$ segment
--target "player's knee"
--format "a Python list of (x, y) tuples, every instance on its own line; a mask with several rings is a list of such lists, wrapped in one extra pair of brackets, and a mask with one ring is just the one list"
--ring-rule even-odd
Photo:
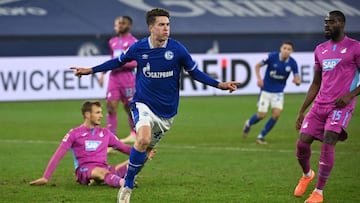
[(339, 139), (340, 134), (337, 133), (332, 131), (325, 131), (324, 137), (323, 139), (323, 143), (325, 143), (331, 145), (335, 145)]
[(311, 144), (314, 140), (315, 139), (311, 136), (306, 134), (301, 133), (299, 137), (299, 141), (297, 142), (302, 142), (304, 143)]
[(275, 120), (279, 119), (280, 116), (282, 111), (280, 108), (273, 108), (272, 111), (272, 118)]
[(117, 108), (113, 106), (115, 105), (113, 105), (109, 103), (108, 105), (107, 103), (107, 112), (112, 115), (117, 113)]
[(259, 112), (257, 115), (258, 119), (261, 120), (265, 118), (266, 117), (266, 113), (264, 112)]
[(281, 114), (273, 114), (272, 117), (272, 119), (277, 120), (279, 119), (280, 115)]
[(104, 180), (104, 179), (106, 175), (106, 174), (110, 173), (110, 171), (104, 168), (102, 168), (96, 167), (91, 173), (92, 178), (98, 180)]
[(149, 139), (146, 137), (138, 137), (135, 144), (136, 145), (135, 147), (140, 150), (143, 151), (145, 151), (148, 147), (150, 143), (150, 139)]

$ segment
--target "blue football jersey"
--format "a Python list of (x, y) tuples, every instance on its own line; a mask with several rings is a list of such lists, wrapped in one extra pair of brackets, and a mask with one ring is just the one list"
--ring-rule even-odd
[(265, 74), (263, 81), (264, 81), (264, 85), (262, 89), (263, 90), (270, 92), (278, 93), (279, 92), (283, 92), (286, 85), (287, 78), (288, 78), (291, 71), (295, 75), (299, 74), (298, 73), (298, 69), (297, 62), (291, 57), (290, 57), (285, 61), (281, 61), (280, 58), (280, 53), (278, 52), (273, 52), (268, 55), (268, 58), (263, 60), (262, 63), (267, 66)]
[(192, 71), (197, 68), (197, 64), (194, 61), (185, 47), (179, 42), (170, 38), (167, 41), (163, 47), (159, 48), (155, 48), (151, 47), (150, 38), (145, 38), (135, 43), (124, 53), (119, 58), (119, 62), (128, 62), (132, 60), (137, 60), (136, 87), (136, 91), (132, 103), (139, 102), (146, 104), (154, 113), (160, 117), (166, 118), (170, 118), (177, 114), (179, 99), (180, 76), (183, 67), (187, 71)]

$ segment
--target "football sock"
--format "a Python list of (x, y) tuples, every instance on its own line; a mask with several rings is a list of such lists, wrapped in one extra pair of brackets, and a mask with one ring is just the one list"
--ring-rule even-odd
[(141, 169), (145, 161), (147, 155), (146, 151), (142, 152), (137, 151), (133, 146), (132, 149), (130, 153), (129, 164), (125, 180), (125, 187), (128, 187), (132, 189), (134, 186), (134, 180), (135, 176)]
[(312, 173), (310, 170), (309, 172), (305, 173), (304, 174), (305, 177), (311, 177)]
[(255, 124), (261, 120), (259, 118), (258, 120), (257, 114), (255, 114), (252, 116), (251, 117), (249, 120), (249, 124), (250, 126)]
[(319, 168), (318, 179), (316, 188), (322, 191), (327, 181), (334, 164), (334, 145), (325, 144), (323, 143), (321, 148), (321, 152), (319, 164)]
[(117, 133), (117, 115), (116, 113), (110, 114), (108, 112), (107, 117), (107, 127), (112, 133), (116, 135)]
[(300, 165), (304, 174), (306, 174), (310, 172), (310, 163), (311, 149), (311, 145), (308, 143), (303, 142), (299, 140), (297, 142), (297, 147), (296, 154), (298, 161), (298, 162)]
[(315, 191), (321, 195), (323, 195), (323, 190), (320, 190), (316, 188), (314, 191)]
[(121, 178), (118, 176), (114, 174), (109, 173), (105, 175), (104, 182), (108, 185), (112, 187), (120, 187), (120, 182)]
[(275, 124), (277, 120), (276, 120), (272, 118), (270, 118), (267, 122), (265, 126), (261, 132), (262, 137), (265, 137), (268, 132), (272, 129)]

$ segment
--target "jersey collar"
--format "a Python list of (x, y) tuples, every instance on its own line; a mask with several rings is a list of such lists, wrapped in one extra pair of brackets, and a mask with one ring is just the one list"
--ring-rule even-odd
[[(151, 42), (150, 37), (150, 35), (147, 40), (148, 40), (148, 42), (150, 49), (154, 49), (154, 47)], [(167, 45), (169, 39), (167, 39), (161, 48), (165, 48)]]
[[(279, 51), (278, 58), (279, 56), (279, 61), (282, 61), (281, 57), (281, 53)], [(284, 62), (288, 63), (290, 58), (290, 55)]]

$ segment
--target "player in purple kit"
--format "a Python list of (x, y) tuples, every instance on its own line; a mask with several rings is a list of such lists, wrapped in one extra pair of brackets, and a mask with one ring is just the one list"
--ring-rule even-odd
[[(117, 136), (117, 125), (118, 121), (117, 117), (117, 113), (119, 101), (123, 103), (124, 110), (127, 113), (130, 130), (129, 136), (120, 141), (127, 142), (134, 142), (136, 138), (136, 134), (135, 129), (134, 122), (131, 115), (129, 102), (130, 103), (134, 95), (135, 91), (135, 76), (134, 69), (137, 65), (136, 61), (132, 61), (124, 65), (120, 68), (115, 69), (111, 70), (109, 78), (106, 97), (107, 115), (107, 127)], [(130, 33), (130, 31), (132, 24), (132, 18), (128, 16), (122, 16), (115, 19), (114, 24), (114, 30), (117, 35), (109, 40), (109, 45), (111, 52), (112, 58), (117, 58), (133, 44), (138, 40)], [(104, 76), (105, 72), (103, 72), (99, 82), (103, 84)]]
[[(255, 67), (255, 70), (257, 78), (257, 84), (261, 89), (258, 104), (258, 112), (253, 115), (247, 120), (245, 122), (243, 130), (243, 135), (245, 138), (248, 134), (252, 125), (254, 125), (263, 119), (264, 119), (267, 113), (269, 106), (271, 106), (272, 112), (271, 118), (267, 122), (262, 130), (256, 139), (256, 143), (261, 144), (267, 144), (265, 137), (268, 132), (273, 128), (280, 116), (283, 108), (284, 98), (284, 89), (286, 85), (287, 80), (291, 72), (292, 72), (294, 76), (293, 81), (296, 85), (300, 85), (300, 78), (298, 72), (298, 68), (297, 63), (294, 58), (290, 56), (293, 51), (294, 47), (292, 42), (288, 41), (284, 41), (280, 47), (280, 52), (273, 52), (269, 53), (267, 58), (257, 63)], [(267, 65), (267, 66), (264, 78), (261, 77), (260, 72), (260, 67)]]
[[(360, 94), (360, 86), (357, 86), (359, 80), (360, 64), (360, 42), (346, 36), (344, 32), (345, 22), (345, 15), (340, 11), (335, 10), (328, 13), (325, 19), (325, 37), (329, 40), (317, 46), (315, 50), (315, 67), (314, 78), (304, 101), (299, 111), (296, 122), (296, 129), (301, 131), (297, 143), (297, 150), (296, 155), (303, 174), (298, 183), (294, 191), (295, 197), (301, 197), (305, 192), (310, 182), (315, 178), (315, 173), (310, 167), (311, 145), (314, 140), (318, 140), (322, 142), (318, 173), (318, 178), (316, 188), (304, 203), (319, 203), (323, 202), (323, 190), (334, 164), (334, 150), (337, 142), (346, 140), (347, 136), (346, 128), (352, 116), (353, 111), (355, 107), (356, 96)], [(313, 105), (305, 117), (304, 115), (306, 110), (313, 101)]]
[(66, 134), (61, 143), (52, 157), (49, 162), (42, 177), (29, 183), (32, 185), (42, 185), (48, 182), (59, 162), (67, 152), (67, 151), (71, 149), (73, 155), (75, 168), (75, 174), (78, 182), (85, 185), (90, 183), (91, 180), (98, 182), (104, 181), (107, 185), (114, 187), (120, 187), (124, 180), (123, 178), (126, 172), (128, 161), (112, 166), (108, 165), (107, 160), (107, 148), (111, 147), (126, 154), (130, 154), (131, 147), (119, 141), (115, 135), (107, 129), (99, 127), (101, 122), (102, 114), (101, 102), (95, 101), (93, 102), (87, 101), (82, 106), (82, 112), (84, 119), (84, 123), (78, 127), (72, 129)]

